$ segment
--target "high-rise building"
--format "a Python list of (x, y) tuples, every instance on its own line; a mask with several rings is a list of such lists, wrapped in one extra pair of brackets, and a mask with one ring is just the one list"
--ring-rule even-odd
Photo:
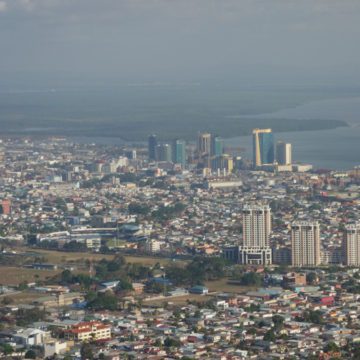
[(175, 164), (181, 164), (182, 168), (184, 168), (186, 164), (186, 144), (184, 140), (176, 139), (175, 139), (173, 143), (172, 154), (172, 159)]
[(271, 208), (267, 205), (245, 205), (242, 211), (243, 225), (243, 246), (260, 247), (267, 247), (271, 244), (269, 244), (271, 229)]
[(172, 153), (170, 144), (164, 143), (166, 144), (160, 144), (156, 146), (156, 160), (159, 161), (171, 162), (172, 160)]
[(224, 148), (223, 144), (223, 140), (221, 137), (217, 136), (212, 136), (211, 141), (211, 155), (214, 156), (221, 156), (223, 153), (223, 148)]
[[(272, 262), (272, 252), (270, 246), (271, 220), (271, 208), (267, 205), (245, 205), (242, 211), (243, 225), (243, 245), (238, 247), (234, 254), (234, 260), (241, 264), (262, 265), (270, 265)], [(224, 255), (230, 257), (230, 253), (226, 253), (227, 249), (225, 249)]]
[(282, 141), (278, 141), (276, 145), (276, 160), (279, 165), (290, 165), (292, 162), (292, 146), (290, 143), (286, 143)]
[(211, 167), (212, 171), (218, 171), (223, 172), (226, 174), (228, 174), (232, 172), (234, 167), (233, 159), (230, 155), (226, 154), (224, 154), (212, 158), (211, 163)]
[(126, 150), (125, 152), (125, 156), (130, 160), (135, 160), (137, 158), (137, 154), (136, 150), (130, 149), (132, 150)]
[(358, 224), (354, 224), (346, 226), (342, 245), (343, 249), (343, 261), (344, 265), (349, 266), (360, 266), (360, 223), (356, 223)]
[(309, 266), (316, 266), (320, 265), (321, 261), (320, 246), (320, 226), (318, 222), (310, 222), (303, 221), (299, 222), (294, 222), (291, 227), (292, 260), (292, 266), (296, 267)]
[(259, 167), (266, 164), (274, 164), (274, 139), (273, 134), (271, 129), (253, 129), (253, 163), (254, 167)]
[(197, 149), (200, 156), (206, 155), (210, 155), (211, 153), (211, 134), (209, 133), (200, 133), (198, 137), (198, 147)]
[(156, 159), (156, 148), (158, 144), (156, 135), (152, 134), (154, 135), (150, 135), (148, 139), (148, 157), (150, 161), (155, 161)]

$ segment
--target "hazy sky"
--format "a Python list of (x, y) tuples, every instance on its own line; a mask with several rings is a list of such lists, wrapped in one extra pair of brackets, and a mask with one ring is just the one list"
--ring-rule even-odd
[(315, 82), (328, 79), (345, 84), (353, 84), (360, 80), (360, 0), (0, 0), (0, 76), (5, 83), (18, 85), (27, 81), (52, 81), (56, 79), (114, 79), (132, 81), (191, 81), (205, 79), (235, 78), (262, 79), (308, 79)]

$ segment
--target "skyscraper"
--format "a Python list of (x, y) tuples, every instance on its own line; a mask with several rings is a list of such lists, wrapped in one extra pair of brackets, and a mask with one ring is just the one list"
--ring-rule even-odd
[(320, 226), (318, 222), (309, 222), (303, 221), (301, 222), (294, 222), (291, 227), (291, 234), (292, 256), (292, 266), (296, 267), (309, 266), (316, 266), (320, 265), (321, 261), (320, 246)]
[(148, 139), (148, 157), (150, 161), (155, 161), (156, 159), (156, 148), (158, 144), (156, 135), (152, 134), (154, 135), (150, 135)]
[(166, 144), (160, 144), (156, 146), (156, 160), (159, 161), (171, 162), (172, 160), (172, 154), (171, 147), (169, 144), (165, 143)]
[(184, 140), (176, 139), (173, 142), (172, 155), (172, 159), (175, 164), (181, 164), (182, 168), (184, 168), (186, 164), (186, 144)]
[(271, 208), (267, 205), (245, 205), (242, 211), (243, 225), (243, 242), (242, 246), (236, 246), (225, 248), (223, 250), (224, 257), (228, 260), (234, 261), (240, 264), (261, 265), (270, 265), (272, 262), (272, 252), (270, 246), (271, 220)]
[(270, 238), (271, 228), (271, 208), (267, 205), (245, 205), (242, 211), (243, 225), (243, 246), (256, 247), (268, 247)]
[(271, 129), (253, 129), (253, 163), (254, 167), (259, 167), (266, 164), (274, 164), (274, 139), (273, 134)]
[(290, 165), (292, 162), (292, 146), (290, 143), (286, 143), (282, 141), (278, 141), (276, 145), (276, 160), (279, 165)]
[(212, 136), (211, 141), (211, 155), (214, 156), (221, 156), (223, 153), (223, 139), (218, 136)]
[(199, 156), (208, 155), (210, 155), (211, 151), (211, 134), (209, 133), (200, 133), (198, 137), (198, 152)]
[(211, 167), (212, 171), (218, 171), (223, 172), (226, 174), (228, 174), (232, 172), (234, 167), (233, 159), (230, 155), (226, 154), (221, 154), (223, 155), (217, 156), (212, 158), (211, 163)]
[(349, 266), (360, 266), (360, 223), (355, 224), (346, 226), (342, 245), (343, 255), (343, 261), (344, 265)]

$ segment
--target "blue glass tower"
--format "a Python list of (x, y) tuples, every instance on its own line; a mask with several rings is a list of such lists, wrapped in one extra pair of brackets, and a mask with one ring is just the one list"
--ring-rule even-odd
[(211, 155), (214, 156), (221, 156), (223, 153), (223, 139), (218, 136), (214, 136), (212, 137), (211, 146)]
[(265, 164), (274, 164), (274, 137), (271, 129), (253, 129), (253, 163), (255, 167), (264, 165)]
[(173, 142), (173, 147), (172, 152), (173, 162), (177, 164), (181, 164), (182, 168), (184, 168), (186, 164), (186, 144), (184, 140), (176, 139)]

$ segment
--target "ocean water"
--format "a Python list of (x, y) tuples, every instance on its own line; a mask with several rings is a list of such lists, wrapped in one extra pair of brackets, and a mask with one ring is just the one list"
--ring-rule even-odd
[[(334, 119), (346, 121), (350, 127), (343, 127), (331, 130), (294, 132), (275, 133), (275, 141), (280, 140), (292, 143), (293, 147), (293, 161), (312, 164), (317, 168), (321, 168), (341, 170), (351, 169), (355, 166), (360, 165), (360, 97), (353, 98), (339, 98), (330, 100), (316, 101), (292, 108), (286, 109), (272, 113), (257, 115), (253, 116), (254, 120), (258, 117), (263, 118), (312, 119)], [(241, 147), (245, 149), (243, 156), (250, 159), (252, 158), (252, 139), (249, 135), (231, 138), (226, 140), (226, 145)]]

